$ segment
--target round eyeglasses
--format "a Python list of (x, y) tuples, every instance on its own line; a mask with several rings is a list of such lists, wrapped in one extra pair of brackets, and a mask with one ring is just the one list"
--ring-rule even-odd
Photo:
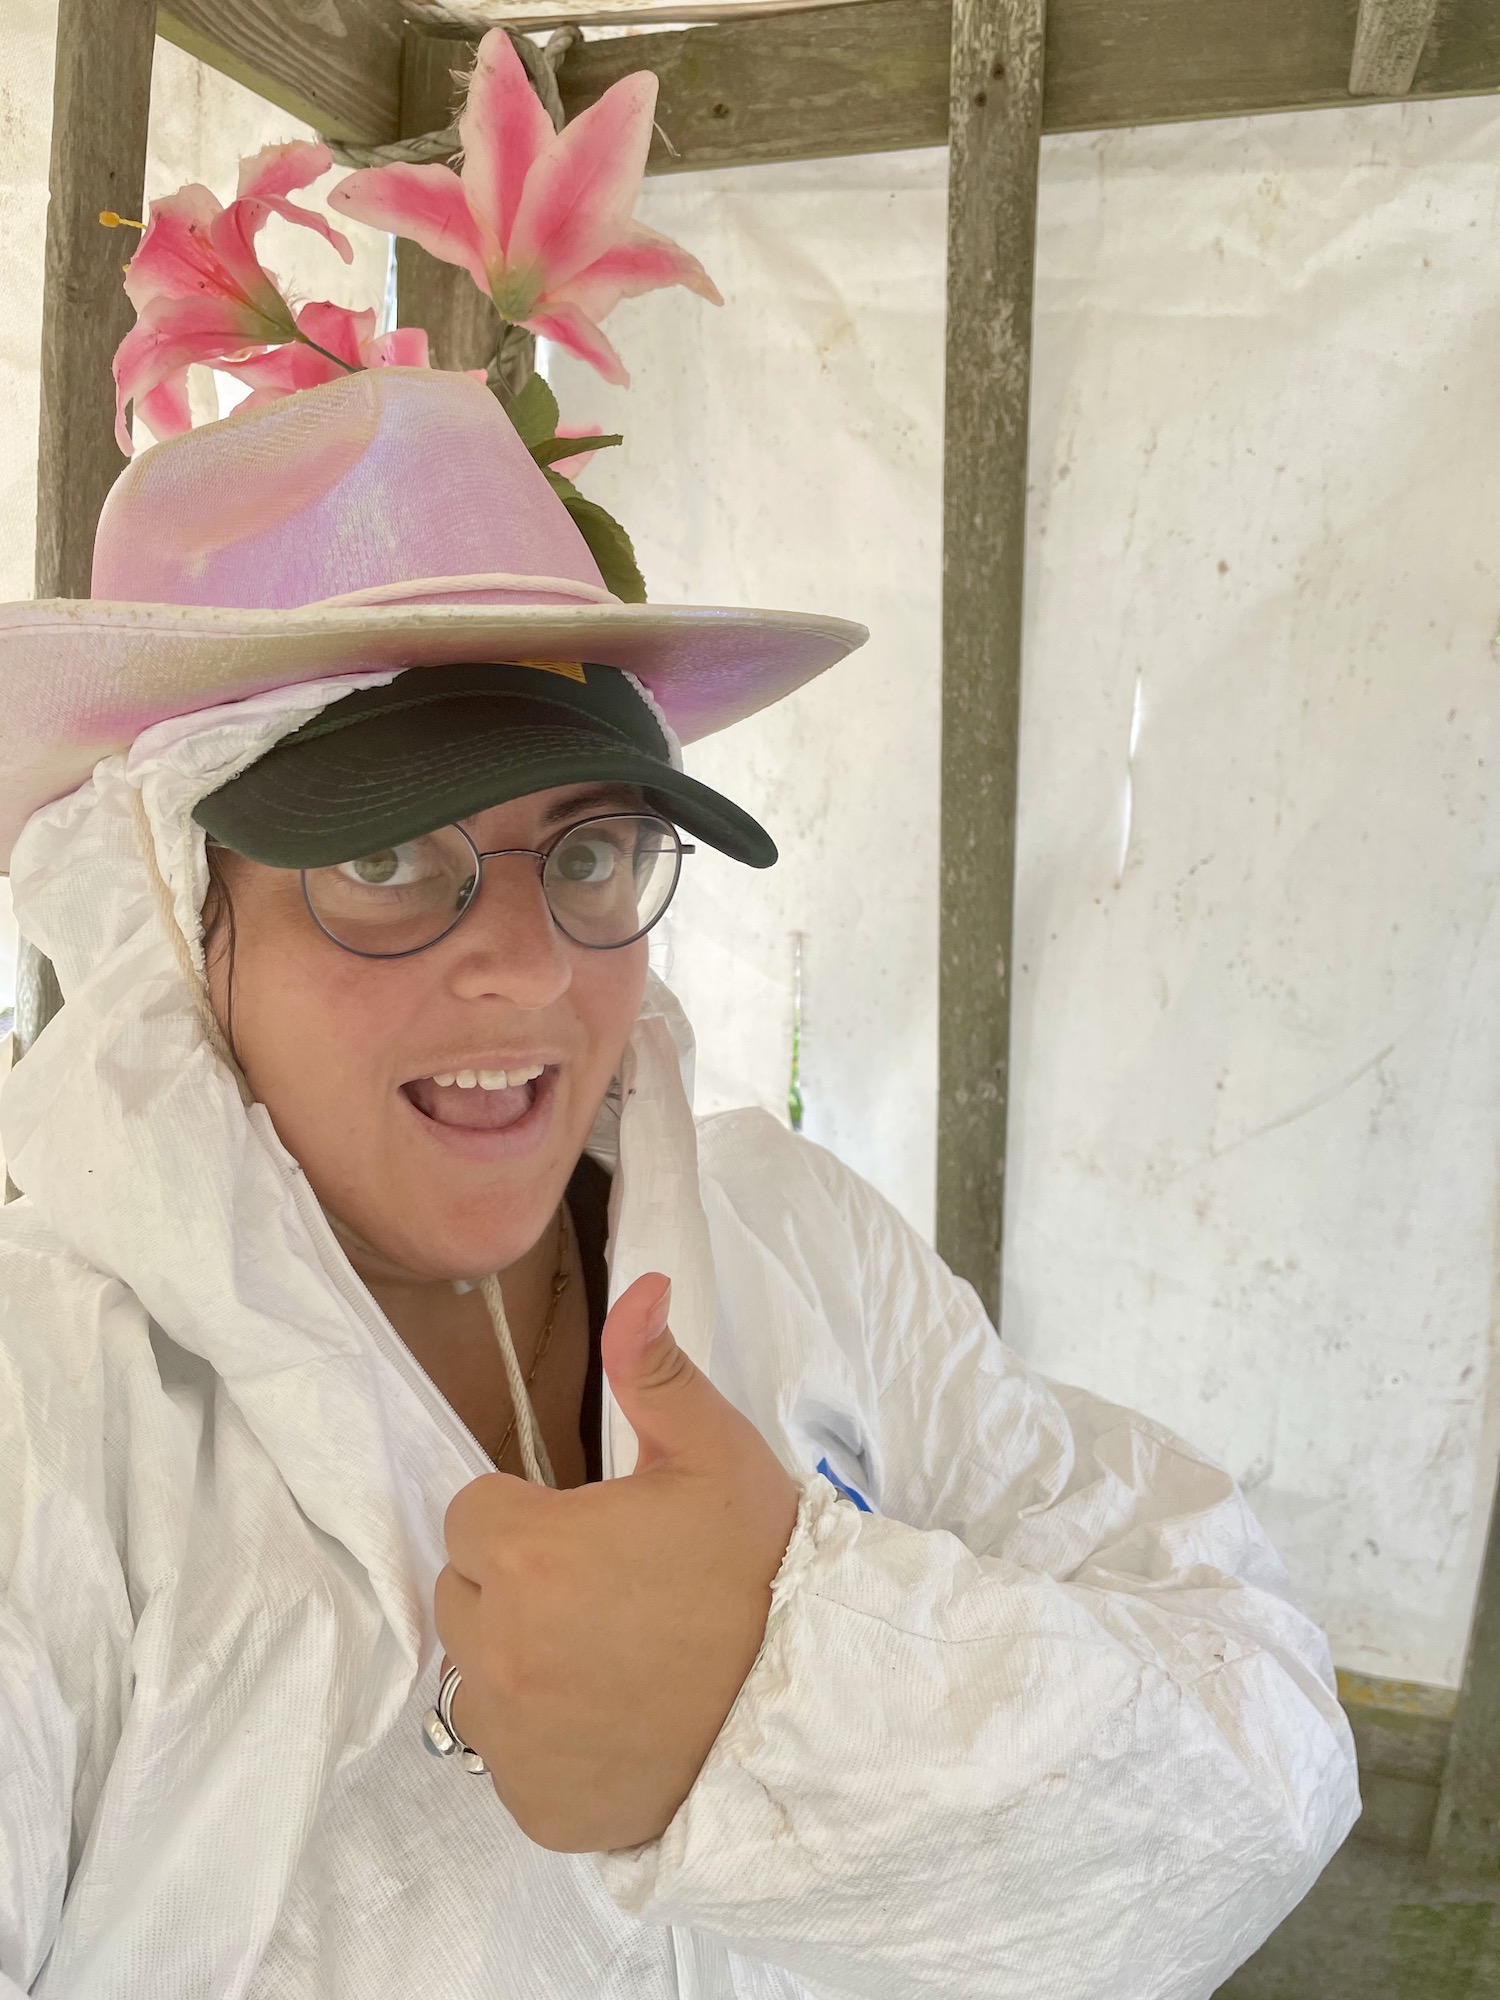
[(485, 862), (524, 857), (537, 865), (543, 894), (555, 925), (571, 941), (589, 950), (615, 950), (637, 941), (659, 921), (676, 890), (683, 854), (693, 852), (670, 823), (654, 814), (622, 814), (587, 819), (564, 828), (544, 850), (512, 849), (481, 852), (461, 825), (451, 825), (415, 839), (335, 865), (301, 870), (304, 897), (315, 923), (336, 944), (355, 955), (379, 959), (405, 957), (435, 944), (458, 925), (478, 895)]

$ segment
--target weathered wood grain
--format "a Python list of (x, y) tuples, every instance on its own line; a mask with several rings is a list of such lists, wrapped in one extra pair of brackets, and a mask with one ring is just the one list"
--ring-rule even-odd
[(38, 596), (88, 596), (94, 531), (105, 494), (125, 463), (114, 439), (113, 353), (135, 319), (122, 287), (122, 268), (138, 241), (134, 231), (106, 228), (98, 221), (102, 209), (139, 219), (142, 206), (154, 33), (153, 0), (61, 0), (58, 13), (41, 344), (35, 577)]
[(1438, 0), (1360, 0), (1355, 44), (1350, 70), (1348, 89), (1352, 96), (1388, 97), (1406, 94), (1412, 86), (1423, 47), (1436, 15)]
[(326, 134), (381, 143), (398, 137), (403, 9), (399, 0), (207, 0), (170, 0), (158, 13), (158, 31), (165, 38)]
[(1472, 1621), (1466, 1667), (1453, 1724), (1434, 1827), (1431, 1856), (1435, 1864), (1467, 1874), (1500, 1875), (1500, 1489), (1496, 1492)]
[[(649, 170), (663, 172), (943, 144), (948, 132), (949, 0), (871, 0), (862, 6), (585, 43), (568, 57), (560, 78), (570, 117), (629, 70), (648, 66), (661, 77), (659, 125)], [(1058, 132), (1347, 105), (1358, 0), (1064, 0), (1051, 0), (1046, 31), (1043, 129)], [(1424, 49), (1410, 95), (1433, 97), (1500, 90), (1500, 9), (1489, 0), (1446, 0)]]
[(1008, 1082), (1016, 797), (1033, 281), (1043, 74), (1044, 0), (957, 0), (953, 14), (945, 405), (937, 1245), (952, 1268), (974, 1286), (998, 1320)]
[[(448, 370), (487, 367), (502, 329), (494, 308), (465, 269), (439, 261), (413, 242), (397, 239), (397, 323), (427, 328), (434, 365)], [(471, 63), (471, 50), (461, 41), (441, 39), (408, 28), (402, 45), (400, 136), (411, 136), (445, 127), (454, 116), (460, 96), (460, 79)]]
[[(141, 218), (155, 33), (155, 0), (61, 0), (58, 8), (40, 364), (35, 585), (39, 597), (89, 595), (94, 533), (105, 496), (125, 463), (114, 438), (113, 353), (135, 319), (122, 285), (122, 268), (135, 244), (134, 232), (108, 228), (99, 221), (101, 210)], [(21, 1056), (62, 1003), (51, 964), (23, 941), (17, 965), (16, 1055)]]
[[(631, 68), (650, 67), (662, 77), (662, 137), (654, 145), (650, 171), (672, 171), (942, 144), (947, 134), (950, 0), (868, 0), (864, 3), (715, 23), (681, 32), (587, 42), (568, 59), (562, 79), (570, 117)], [(1047, 28), (1044, 130), (1061, 131), (1348, 105), (1359, 0), (1053, 0)], [(382, 143), (402, 135), (400, 0), (318, 0), (306, 9), (285, 9), (278, 0), (170, 0), (158, 18), (163, 35), (334, 137)], [(1410, 94), (1425, 97), (1500, 91), (1500, 11), (1491, 0), (1444, 0), (1422, 53)], [(464, 40), (464, 30), (435, 22), (431, 40)]]

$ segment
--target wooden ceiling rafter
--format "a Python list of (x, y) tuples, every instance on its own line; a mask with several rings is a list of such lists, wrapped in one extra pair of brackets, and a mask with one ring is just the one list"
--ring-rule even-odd
[[(1043, 131), (1052, 132), (1347, 106), (1352, 98), (1444, 97), (1500, 91), (1500, 9), (1486, 0), (1287, 0), (1063, 0), (1051, 0), (1046, 27)], [(662, 76), (662, 123), (678, 152), (675, 160), (658, 141), (650, 169), (668, 171), (940, 144), (947, 140), (952, 0), (836, 0), (835, 4), (712, 22), (678, 31), (589, 40), (569, 56), (560, 81), (571, 112), (583, 107), (629, 68), (650, 65)], [(402, 136), (401, 57), (404, 21), (400, 0), (319, 0), (316, 7), (284, 11), (276, 0), (170, 0), (157, 16), (160, 34), (331, 136), (380, 145)], [(420, 30), (459, 43), (474, 36), (435, 20)]]

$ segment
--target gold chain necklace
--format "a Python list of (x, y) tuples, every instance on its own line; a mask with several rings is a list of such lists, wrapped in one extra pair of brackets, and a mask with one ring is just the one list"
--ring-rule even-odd
[[(565, 1201), (560, 1205), (557, 1255), (552, 1280), (551, 1294), (531, 1366), (524, 1379), (528, 1395), (549, 1347), (561, 1301), (569, 1286), (569, 1273), (566, 1266), (567, 1236), (567, 1206)], [(512, 1419), (491, 1459), (497, 1469), (515, 1434), (520, 1412), (513, 1410)]]

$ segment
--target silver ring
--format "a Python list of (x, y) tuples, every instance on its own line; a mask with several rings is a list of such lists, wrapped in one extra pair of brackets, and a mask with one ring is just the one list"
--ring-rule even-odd
[(452, 1718), (452, 1704), (462, 1680), (461, 1671), (455, 1666), (450, 1665), (441, 1679), (435, 1705), (426, 1710), (422, 1726), (425, 1745), (432, 1754), (444, 1758), (457, 1754), (464, 1769), (474, 1775), (485, 1775), (488, 1769), (481, 1756), (463, 1741)]

